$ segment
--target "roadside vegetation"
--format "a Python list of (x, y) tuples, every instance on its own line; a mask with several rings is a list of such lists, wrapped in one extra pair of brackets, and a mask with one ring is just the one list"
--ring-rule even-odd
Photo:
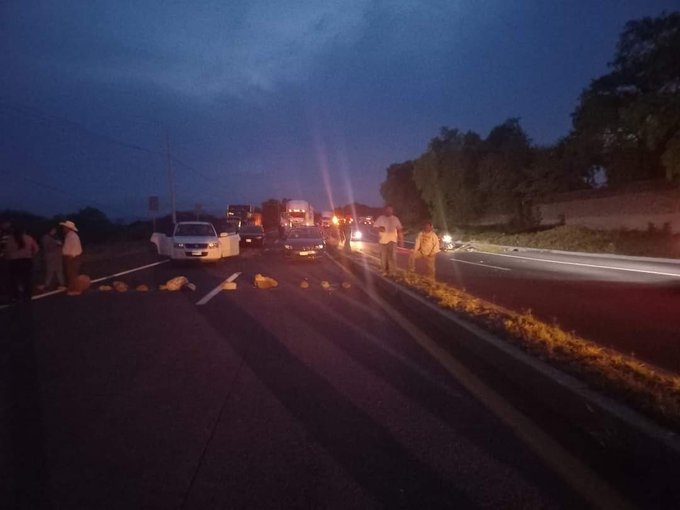
[(644, 363), (637, 359), (604, 347), (561, 329), (556, 325), (546, 323), (536, 318), (529, 312), (518, 313), (480, 299), (461, 290), (444, 284), (430, 281), (418, 275), (401, 272), (394, 278), (397, 282), (410, 288), (446, 309), (453, 311), (474, 323), (517, 346), (526, 352), (576, 377), (593, 388), (629, 405), (661, 424), (680, 431), (680, 377)]
[(491, 245), (515, 247), (524, 247), (592, 253), (598, 253), (669, 258), (680, 258), (680, 234), (672, 234), (667, 231), (651, 229), (644, 231), (624, 230), (606, 231), (592, 230), (584, 227), (574, 226), (559, 226), (553, 228), (537, 231), (517, 233), (507, 233), (499, 230), (485, 229), (476, 229), (468, 230), (459, 237), (464, 241), (473, 243), (482, 243)]
[[(680, 183), (680, 102), (678, 96), (680, 77), (677, 54), (680, 43), (680, 11), (629, 21), (621, 32), (608, 72), (586, 83), (571, 115), (572, 125), (568, 135), (548, 145), (537, 145), (529, 137), (518, 118), (507, 119), (484, 133), (478, 133), (463, 126), (441, 128), (418, 155), (388, 166), (380, 191), (385, 201), (393, 204), (403, 224), (417, 227), (430, 218), (438, 228), (451, 229), (455, 226), (482, 224), (492, 218), (503, 218), (507, 232), (521, 232), (538, 229), (542, 219), (535, 205), (562, 193), (580, 190), (634, 188), (645, 181), (661, 183), (671, 188)], [(656, 232), (639, 235), (626, 232), (599, 234), (565, 227), (525, 237), (490, 237), (485, 240), (498, 244), (533, 246), (560, 249), (641, 255), (674, 256), (673, 239)]]

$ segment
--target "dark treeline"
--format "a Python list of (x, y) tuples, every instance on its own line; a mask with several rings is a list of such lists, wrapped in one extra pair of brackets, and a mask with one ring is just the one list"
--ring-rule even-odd
[(83, 242), (98, 243), (111, 239), (123, 226), (112, 223), (103, 212), (93, 207), (86, 207), (76, 212), (68, 214), (59, 214), (48, 218), (23, 211), (9, 210), (0, 211), (0, 219), (10, 221), (14, 224), (19, 225), (28, 233), (37, 239), (61, 222), (67, 220), (73, 221), (79, 230), (79, 234)]
[[(68, 214), (59, 214), (48, 218), (23, 211), (9, 210), (0, 211), (0, 220), (8, 220), (15, 224), (19, 225), (37, 240), (52, 227), (67, 219), (73, 221), (77, 226), (82, 242), (86, 244), (95, 244), (114, 241), (125, 241), (148, 240), (154, 228), (154, 222), (157, 231), (171, 233), (173, 228), (172, 216), (168, 214), (155, 220), (140, 220), (129, 223), (112, 222), (101, 210), (91, 207), (86, 207), (76, 212)], [(177, 221), (192, 221), (197, 219), (196, 213), (191, 211), (177, 211)], [(217, 228), (223, 219), (206, 214), (201, 214), (199, 220), (213, 222)]]
[(485, 138), (474, 132), (444, 127), (418, 158), (389, 166), (380, 191), (385, 201), (397, 204), (403, 221), (412, 225), (428, 217), (441, 227), (470, 224), (484, 215), (499, 213), (509, 215), (512, 229), (529, 229), (541, 222), (532, 204), (553, 193), (591, 188), (596, 186), (615, 187), (640, 181), (663, 180), (680, 183), (680, 40), (680, 12), (628, 22), (621, 35), (608, 73), (592, 81), (582, 93), (572, 117), (572, 129), (568, 135), (549, 146), (533, 145), (517, 118), (507, 120), (492, 129)]

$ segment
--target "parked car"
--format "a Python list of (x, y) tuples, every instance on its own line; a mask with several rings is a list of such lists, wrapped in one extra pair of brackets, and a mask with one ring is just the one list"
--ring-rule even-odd
[(297, 227), (289, 230), (282, 241), (284, 255), (289, 259), (315, 259), (324, 255), (326, 248), (326, 244), (321, 230), (316, 227)]
[(211, 262), (216, 262), (225, 257), (234, 256), (239, 254), (238, 234), (229, 234), (223, 231), (218, 235), (212, 223), (195, 221), (197, 222), (179, 222), (175, 226), (172, 236), (161, 233), (153, 233), (150, 240), (157, 248), (159, 255), (168, 256), (173, 261), (186, 261), (191, 260)]
[(242, 227), (239, 232), (241, 247), (263, 247), (265, 234), (263, 227), (260, 225), (247, 225)]

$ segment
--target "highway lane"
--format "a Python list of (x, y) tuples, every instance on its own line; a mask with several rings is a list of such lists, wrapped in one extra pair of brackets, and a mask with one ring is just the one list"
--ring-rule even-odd
[[(120, 277), (133, 286), (143, 282), (153, 287), (181, 273), (197, 285), (196, 292), (89, 292), (75, 299), (60, 295), (33, 302), (29, 309), (2, 312), (15, 345), (4, 359), (3, 410), (20, 405), (3, 437), (12, 445), (11, 455), (34, 485), (49, 484), (45, 495), (59, 508), (263, 508), (300, 507), (356, 508), (403, 507), (415, 508), (583, 507), (594, 492), (611, 503), (618, 495), (580, 461), (575, 461), (574, 478), (592, 483), (590, 493), (556, 467), (572, 460), (557, 444), (537, 449), (518, 437), (543, 435), (541, 430), (488, 396), (413, 340), (428, 341), (427, 335), (408, 328), (329, 259), (316, 264), (286, 264), (271, 255), (255, 255), (226, 260), (215, 266), (175, 268), (166, 263)], [(274, 289), (255, 289), (251, 282), (258, 272), (276, 278), (280, 285)], [(236, 273), (237, 290), (219, 292), (204, 301), (220, 283)], [(6, 477), (13, 466), (3, 466)], [(46, 466), (42, 473), (30, 467)], [(305, 278), (310, 288), (299, 287)]]
[[(673, 372), (680, 372), (680, 316), (678, 309), (680, 298), (680, 264), (672, 261), (635, 260), (616, 257), (572, 255), (566, 253), (516, 252), (493, 253), (477, 251), (441, 252), (437, 257), (436, 267), (438, 280), (464, 289), (474, 295), (512, 310), (523, 311), (529, 310), (537, 317), (602, 345), (633, 355), (641, 360)], [(399, 266), (405, 269), (408, 250), (404, 248), (399, 255)], [(376, 248), (366, 242), (365, 249), (374, 252)]]

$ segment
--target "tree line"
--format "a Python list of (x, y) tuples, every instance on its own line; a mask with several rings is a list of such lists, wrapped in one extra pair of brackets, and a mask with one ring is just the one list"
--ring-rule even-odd
[(436, 225), (449, 228), (454, 225), (467, 225), (485, 215), (496, 213), (508, 215), (512, 226), (519, 229), (534, 227), (541, 221), (532, 205), (549, 194), (604, 186), (614, 187), (646, 180), (665, 180), (677, 185), (680, 181), (680, 11), (628, 22), (621, 33), (608, 73), (593, 80), (584, 90), (572, 115), (572, 131), (552, 145), (534, 145), (517, 118), (511, 118), (492, 128), (485, 138), (475, 132), (443, 127), (418, 158), (389, 166), (379, 191), (386, 202), (397, 204), (404, 223), (414, 224), (431, 217)]

